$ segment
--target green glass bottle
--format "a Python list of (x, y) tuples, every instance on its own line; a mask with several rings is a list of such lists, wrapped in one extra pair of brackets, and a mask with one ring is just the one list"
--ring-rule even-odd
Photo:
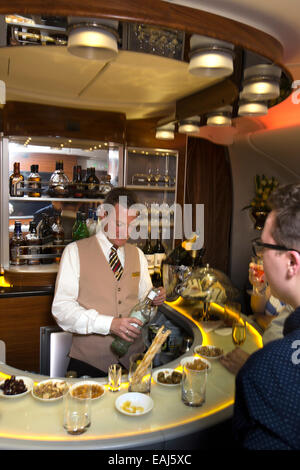
[[(143, 326), (150, 321), (151, 312), (152, 306), (152, 301), (158, 294), (158, 290), (154, 289), (151, 289), (144, 300), (135, 305), (131, 311), (129, 317), (139, 319), (143, 324)], [(124, 356), (127, 352), (129, 348), (133, 343), (125, 340), (119, 337), (115, 337), (115, 338), (111, 345), (112, 351), (120, 357)], [(137, 328), (141, 329), (142, 327), (135, 325)]]
[(77, 212), (76, 219), (75, 223), (72, 230), (72, 240), (74, 241), (89, 237), (89, 232), (86, 223), (85, 218), (85, 214), (81, 212)]

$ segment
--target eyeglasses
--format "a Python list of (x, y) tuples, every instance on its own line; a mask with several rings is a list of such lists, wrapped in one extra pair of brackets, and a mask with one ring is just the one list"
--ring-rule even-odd
[(262, 242), (259, 238), (252, 240), (252, 247), (254, 255), (258, 257), (262, 257), (264, 249), (265, 248), (271, 249), (279, 251), (294, 251), (300, 254), (300, 251), (297, 250), (293, 248), (288, 248), (284, 246), (280, 245), (266, 243)]

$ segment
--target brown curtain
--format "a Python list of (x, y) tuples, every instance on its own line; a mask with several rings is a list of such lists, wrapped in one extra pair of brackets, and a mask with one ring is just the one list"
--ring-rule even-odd
[(232, 183), (230, 162), (227, 147), (214, 144), (208, 140), (189, 137), (187, 147), (186, 187), (185, 194), (185, 203), (190, 204), (204, 204), (204, 246), (206, 250), (204, 258), (205, 263), (209, 263), (211, 267), (218, 269), (228, 274), (229, 269), (230, 251), (230, 235), (232, 211)]

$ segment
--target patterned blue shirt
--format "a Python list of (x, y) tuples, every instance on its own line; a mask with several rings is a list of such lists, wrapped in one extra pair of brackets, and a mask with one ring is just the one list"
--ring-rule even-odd
[(239, 446), (246, 449), (261, 450), (269, 450), (300, 449), (300, 306), (285, 320), (283, 332), (284, 337), (271, 342), (251, 355), (236, 377), (236, 392), (234, 409), (233, 426), (234, 436)]

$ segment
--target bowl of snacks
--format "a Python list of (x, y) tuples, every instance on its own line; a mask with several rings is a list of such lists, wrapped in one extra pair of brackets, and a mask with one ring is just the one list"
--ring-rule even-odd
[(118, 397), (115, 403), (116, 408), (119, 412), (128, 416), (139, 416), (144, 415), (148, 413), (152, 410), (153, 406), (153, 401), (151, 397), (145, 394), (136, 392), (128, 392)]
[(91, 397), (92, 400), (101, 398), (104, 394), (105, 393), (105, 389), (103, 385), (101, 385), (94, 381), (80, 381), (80, 382), (73, 384), (70, 388), (70, 392), (73, 397), (78, 398), (82, 398), (82, 399)]
[(182, 359), (180, 363), (182, 367), (187, 367), (190, 369), (198, 371), (202, 371), (207, 370), (207, 372), (210, 372), (211, 368), (211, 366), (210, 362), (206, 359), (195, 356), (187, 356)]
[(199, 345), (194, 348), (194, 353), (202, 357), (212, 360), (218, 359), (222, 357), (224, 353), (222, 349), (213, 345), (207, 345), (205, 346)]
[(11, 377), (4, 380), (0, 382), (0, 396), (6, 398), (17, 398), (23, 396), (27, 394), (32, 390), (33, 384), (33, 380), (25, 376), (16, 376), (12, 375)]
[(37, 399), (42, 401), (51, 402), (58, 400), (62, 398), (64, 394), (68, 392), (68, 386), (66, 380), (54, 379), (50, 379), (39, 382), (33, 386), (32, 390), (32, 396)]
[(179, 371), (173, 369), (167, 368), (163, 368), (165, 369), (160, 369), (154, 372), (152, 376), (155, 382), (160, 385), (170, 387), (175, 387), (181, 384), (182, 377), (182, 373)]

